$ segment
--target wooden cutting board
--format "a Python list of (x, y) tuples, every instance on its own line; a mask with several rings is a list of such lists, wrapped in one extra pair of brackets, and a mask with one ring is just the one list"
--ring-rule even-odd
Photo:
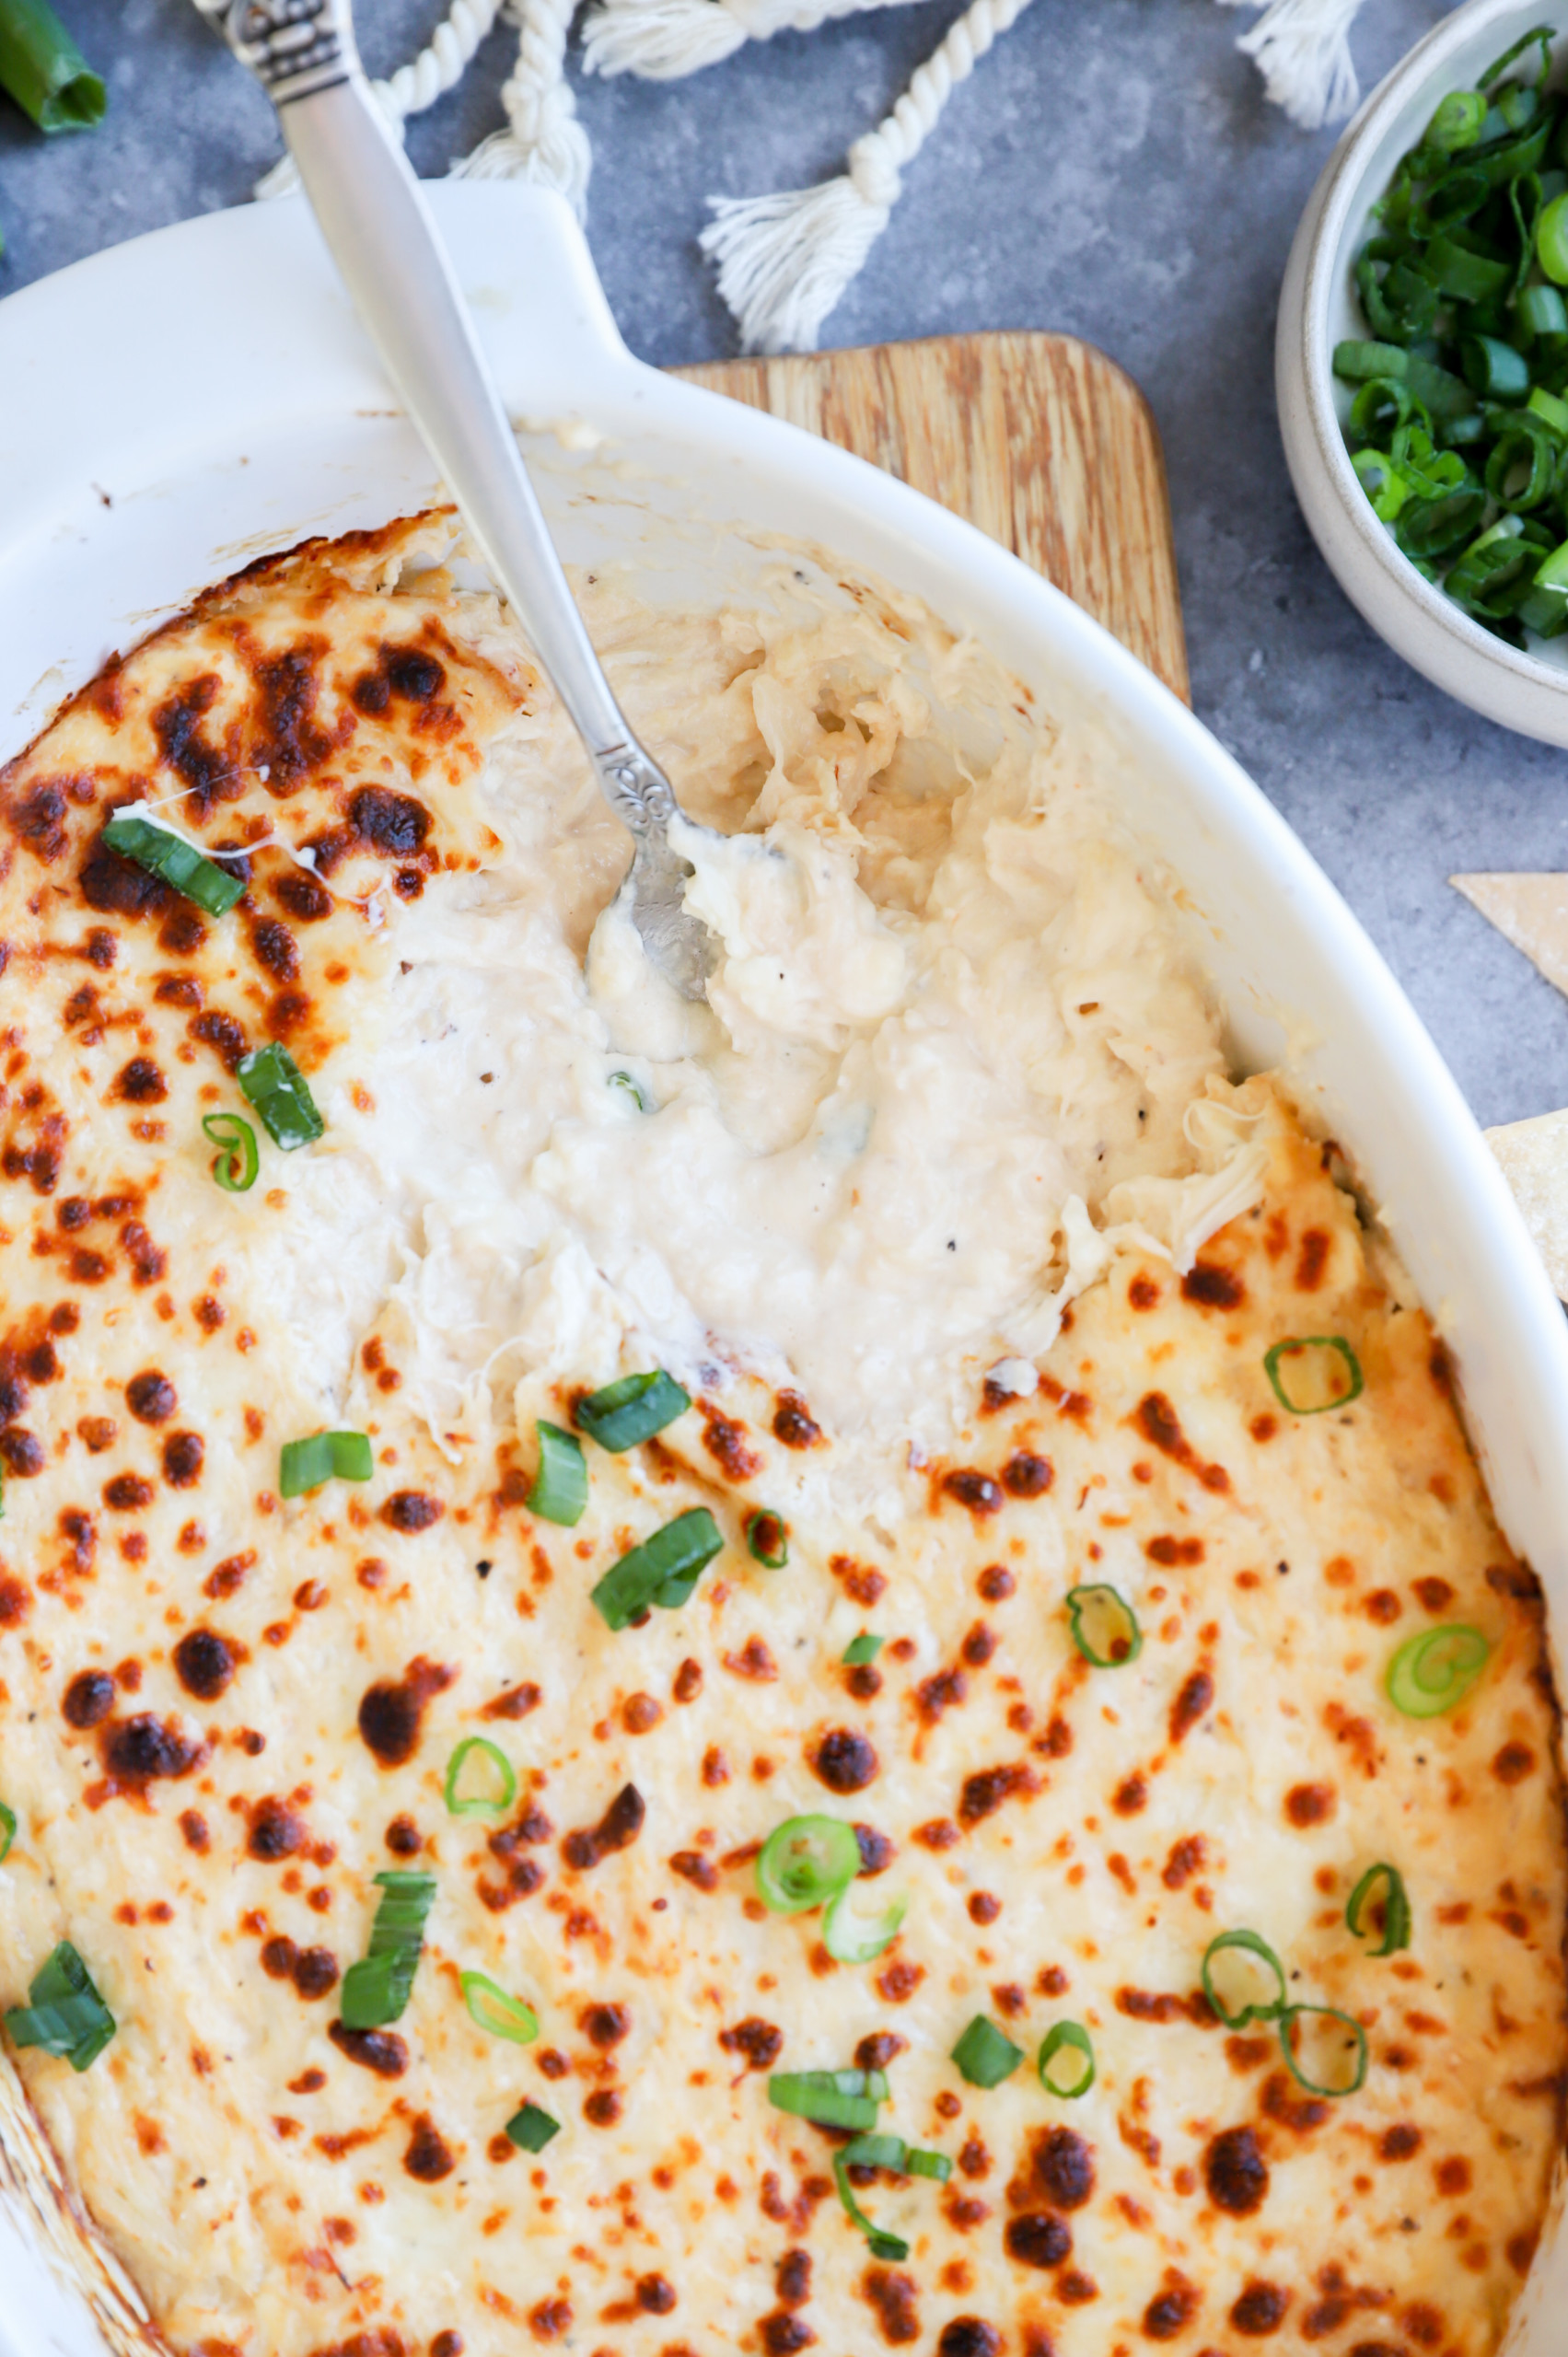
[(709, 364), (676, 372), (689, 379), (768, 411), (877, 464), (971, 522), (1022, 557), (1102, 623), (1186, 701), (1191, 697), (1164, 459), (1153, 417), (1137, 386), (1098, 350), (1070, 337), (1037, 332), (989, 332), (807, 355)]

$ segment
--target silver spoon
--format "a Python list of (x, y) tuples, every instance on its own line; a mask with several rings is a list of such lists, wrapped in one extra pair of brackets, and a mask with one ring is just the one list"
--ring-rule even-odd
[(605, 796), (633, 835), (635, 851), (626, 886), (634, 923), (652, 963), (686, 998), (701, 999), (714, 959), (714, 935), (681, 906), (691, 866), (670, 846), (667, 830), (679, 807), (669, 782), (633, 734), (609, 685), (579, 614), (446, 254), (412, 170), (386, 124), (358, 59), (348, 0), (199, 0), (240, 59), (267, 88), (323, 237), (398, 393), (450, 490), (475, 548), (515, 612), (585, 746)]

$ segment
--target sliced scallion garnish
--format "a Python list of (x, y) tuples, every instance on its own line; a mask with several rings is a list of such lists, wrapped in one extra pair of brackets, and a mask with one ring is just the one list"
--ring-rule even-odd
[(1038, 2060), (1038, 2074), (1046, 2092), (1065, 2099), (1075, 2099), (1086, 2094), (1095, 2084), (1097, 2069), (1092, 2043), (1086, 2028), (1073, 2020), (1056, 2023), (1042, 2041)]
[(540, 2153), (560, 2131), (560, 2123), (529, 2100), (505, 2124), (505, 2133), (514, 2145), (533, 2154)]
[(343, 1981), (341, 2016), (345, 2028), (368, 2030), (398, 2020), (407, 2006), (423, 1945), (423, 1929), (436, 1892), (434, 1875), (391, 1869), (373, 1877), (382, 1893), (366, 1956), (351, 1965)]
[(1124, 1666), (1134, 1661), (1142, 1651), (1143, 1638), (1135, 1612), (1115, 1588), (1106, 1585), (1075, 1586), (1066, 1597), (1071, 1634), (1080, 1655), (1093, 1666), (1101, 1668)]
[(228, 913), (247, 889), (243, 880), (222, 868), (170, 830), (138, 817), (121, 816), (110, 819), (103, 830), (103, 840), (109, 848), (168, 885), (215, 918)]
[[(1357, 2092), (1365, 2081), (1369, 2058), (1367, 2033), (1352, 2016), (1330, 2007), (1297, 2005), (1284, 2009), (1278, 2017), (1281, 2047), (1288, 2068), (1299, 2084), (1314, 2095), (1338, 2098)], [(1298, 2037), (1311, 2040), (1310, 2068), (1304, 2068), (1297, 2043)]]
[(886, 1642), (880, 1635), (864, 1631), (852, 1641), (846, 1648), (842, 1658), (843, 1666), (863, 1666), (873, 1663)]
[(623, 1377), (577, 1402), (575, 1413), (576, 1422), (597, 1444), (611, 1453), (621, 1454), (662, 1431), (691, 1406), (690, 1395), (661, 1368)]
[(538, 1469), (525, 1503), (529, 1512), (561, 1527), (574, 1527), (581, 1518), (587, 1502), (588, 1482), (586, 1460), (581, 1445), (574, 1435), (548, 1422), (536, 1422), (535, 1430), (539, 1451)]
[[(1217, 2016), (1227, 2028), (1237, 2031), (1254, 2021), (1278, 2019), (1285, 2006), (1288, 1991), (1286, 1973), (1277, 1955), (1261, 1936), (1249, 1929), (1238, 1928), (1220, 1933), (1207, 1947), (1201, 1967), (1202, 1986)], [(1223, 1957), (1230, 1960), (1225, 1965), (1225, 1987), (1216, 1986), (1214, 1968)]]
[(1264, 1357), (1265, 1371), (1278, 1401), (1290, 1412), (1300, 1416), (1321, 1413), (1347, 1404), (1360, 1396), (1365, 1387), (1360, 1363), (1347, 1341), (1338, 1335), (1286, 1339), (1272, 1346)]
[(514, 1766), (498, 1746), (488, 1739), (471, 1736), (460, 1742), (451, 1756), (445, 1779), (444, 1795), (447, 1810), (453, 1817), (504, 1817), (517, 1795), (517, 1779)]
[(861, 1858), (857, 1838), (851, 1824), (822, 1815), (807, 1815), (787, 1819), (768, 1838), (757, 1858), (755, 1870), (758, 1893), (772, 1912), (789, 1916), (819, 1907), (835, 1899), (860, 1873)]
[(880, 1956), (898, 1934), (909, 1905), (907, 1893), (898, 1895), (869, 1920), (854, 1911), (854, 1885), (851, 1883), (841, 1889), (829, 1904), (822, 1924), (822, 1943), (829, 1956), (841, 1964), (865, 1964)]
[(104, 82), (87, 64), (75, 41), (46, 0), (6, 0), (0, 11), (0, 82), (42, 133), (52, 134), (91, 128), (102, 120), (108, 101)]
[(374, 1467), (369, 1436), (360, 1432), (344, 1431), (318, 1434), (282, 1445), (279, 1485), (281, 1497), (287, 1499), (303, 1495), (335, 1479), (362, 1482), (373, 1478)]
[(611, 1631), (622, 1631), (641, 1612), (654, 1606), (674, 1609), (687, 1602), (703, 1568), (722, 1550), (723, 1537), (709, 1509), (694, 1507), (679, 1515), (621, 1558), (597, 1582), (590, 1597)]
[(1345, 1921), (1350, 1933), (1358, 1938), (1370, 1935), (1363, 1931), (1364, 1913), (1380, 1882), (1386, 1884), (1383, 1903), (1383, 1936), (1381, 1944), (1368, 1953), (1383, 1958), (1411, 1946), (1411, 1919), (1410, 1904), (1402, 1876), (1393, 1865), (1379, 1862), (1366, 1870), (1354, 1887), (1347, 1906)]
[(30, 1983), (29, 2006), (7, 2010), (4, 2025), (16, 2047), (34, 2047), (67, 2060), (75, 2072), (85, 2072), (115, 2035), (117, 2022), (99, 1994), (80, 1955), (69, 1941), (60, 1941)]
[(783, 1518), (770, 1509), (756, 1509), (747, 1515), (744, 1527), (748, 1549), (753, 1559), (770, 1570), (786, 1567), (789, 1560), (788, 1528)]
[(624, 1070), (618, 1070), (610, 1075), (610, 1085), (628, 1097), (639, 1113), (647, 1113), (651, 1109), (639, 1086), (631, 1074)]
[(510, 1996), (485, 1974), (469, 1969), (459, 1975), (459, 1987), (470, 2016), (479, 2027), (491, 2034), (519, 2044), (529, 2044), (540, 2036), (540, 2022), (533, 2009), (522, 2000)]
[(951, 2059), (968, 2083), (987, 2089), (994, 2087), (1010, 2076), (1024, 2058), (1023, 2049), (1015, 2045), (996, 2025), (984, 2015), (975, 2016), (952, 2050)]
[(0, 1801), (0, 1863), (3, 1863), (8, 1853), (16, 1836), (17, 1822), (15, 1813), (6, 1803)]
[(238, 1192), (248, 1191), (254, 1184), (259, 1172), (260, 1159), (255, 1132), (251, 1124), (237, 1114), (226, 1112), (203, 1116), (202, 1126), (206, 1136), (222, 1150), (210, 1167), (212, 1177), (225, 1191)]
[(768, 2083), (769, 2100), (774, 2108), (820, 2126), (859, 2131), (875, 2128), (878, 2106), (888, 2096), (888, 2084), (884, 2073), (848, 2069), (840, 2072), (812, 2071), (772, 2074)]
[(879, 2168), (945, 2183), (951, 2175), (951, 2164), (947, 2156), (934, 2152), (911, 2148), (903, 2140), (891, 2134), (862, 2134), (834, 2154), (834, 2174), (842, 2205), (852, 2223), (865, 2235), (873, 2257), (880, 2261), (897, 2263), (909, 2257), (908, 2243), (881, 2230), (858, 2204), (847, 2176), (850, 2166)]
[(287, 1049), (273, 1041), (246, 1055), (236, 1069), (238, 1085), (274, 1142), (284, 1151), (294, 1151), (323, 1136), (325, 1126), (305, 1078)]
[(1386, 1672), (1385, 1688), (1390, 1701), (1402, 1714), (1419, 1719), (1438, 1716), (1456, 1707), (1472, 1689), (1485, 1667), (1492, 1647), (1477, 1629), (1460, 1624), (1446, 1624), (1419, 1633), (1396, 1651)]

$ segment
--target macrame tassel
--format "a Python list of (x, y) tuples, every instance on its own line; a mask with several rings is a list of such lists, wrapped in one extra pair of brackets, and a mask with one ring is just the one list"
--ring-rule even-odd
[[(1359, 84), (1349, 46), (1349, 30), (1363, 0), (1270, 0), (1257, 24), (1238, 40), (1237, 47), (1254, 60), (1264, 78), (1266, 98), (1283, 107), (1291, 120), (1309, 131), (1350, 116), (1359, 100)], [(1246, 5), (1260, 6), (1260, 0), (1245, 0)], [(1226, 0), (1226, 5), (1240, 5), (1242, 0)]]
[(585, 19), (583, 60), (587, 70), (608, 76), (628, 72), (654, 80), (676, 79), (723, 61), (750, 40), (767, 40), (781, 30), (813, 31), (825, 22), (868, 9), (904, 4), (904, 0), (606, 0)]
[[(425, 49), (387, 80), (377, 80), (370, 85), (393, 131), (401, 141), (406, 118), (427, 109), (456, 86), (500, 13), (501, 0), (453, 0), (452, 7)], [(286, 154), (254, 187), (254, 196), (263, 199), (292, 192), (299, 183), (292, 157)]]
[(486, 139), (467, 159), (453, 167), (455, 177), (513, 178), (550, 188), (565, 196), (580, 220), (584, 215), (592, 158), (587, 137), (576, 118), (575, 101), (564, 74), (564, 52), (577, 0), (507, 0), (506, 15), (522, 30), (517, 64), (500, 94), (508, 126)]
[(815, 350), (822, 322), (863, 265), (901, 190), (901, 173), (931, 133), (951, 92), (1022, 12), (1028, 0), (973, 0), (881, 124), (849, 149), (847, 175), (807, 190), (750, 199), (708, 200), (716, 219), (701, 234), (701, 246), (718, 264), (718, 290), (740, 326), (744, 350), (772, 353)]

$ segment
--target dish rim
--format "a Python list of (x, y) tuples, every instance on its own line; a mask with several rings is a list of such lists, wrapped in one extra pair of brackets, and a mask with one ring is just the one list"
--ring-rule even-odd
[[(1397, 1162), (1400, 1122), (1434, 1147), (1427, 1213), (1397, 1223), (1464, 1231), (1455, 1272), (1483, 1388), (1498, 1395), (1498, 1353), (1519, 1396), (1523, 1441), (1499, 1430), (1523, 1521), (1528, 1482), (1541, 1543), (1518, 1542), (1551, 1576), (1560, 1623), (1568, 1612), (1568, 1331), (1508, 1190), (1446, 1068), (1378, 952), (1282, 818), (1194, 715), (1098, 624), (1002, 547), (879, 470), (776, 419), (649, 368), (630, 355), (615, 330), (580, 231), (560, 199), (507, 183), (442, 182), (429, 190), (512, 407), (535, 421), (587, 421), (617, 441), (678, 448), (696, 496), (784, 498), (795, 538), (816, 537), (973, 627), (1017, 668), (1016, 645), (1157, 762), (1197, 860), (1217, 842), (1250, 886), (1271, 894), (1270, 958), (1295, 940), (1325, 981), (1318, 1009), (1331, 1035), (1339, 1010), (1382, 1078), (1383, 1159)], [(429, 466), (411, 446), (299, 200), (200, 217), (93, 257), (0, 303), (0, 377), (12, 391), (0, 429), (0, 593), (32, 563), (48, 585), (97, 559), (121, 599), (107, 625), (128, 644), (246, 556), (362, 520), (353, 506), (281, 516), (244, 550), (180, 529), (209, 478), (213, 450), (319, 433), (328, 413), (372, 475), (377, 521), (431, 498)], [(86, 310), (102, 341), (140, 325), (162, 288), (214, 284), (220, 327), (250, 366), (230, 370), (215, 410), (210, 379), (192, 380), (180, 354), (160, 347), (133, 383), (87, 385), (75, 325)], [(1524, 2357), (1530, 2315), (1568, 2293), (1568, 2237), (1555, 2233), (1518, 2307), (1508, 2347)], [(42, 722), (45, 682), (27, 677), (0, 755), (7, 758)], [(91, 678), (106, 650), (84, 627), (50, 700)], [(169, 581), (156, 610), (128, 601), (123, 580), (146, 578), (150, 539)], [(100, 511), (87, 468), (115, 485), (115, 507)], [(1231, 1007), (1238, 1026), (1268, 1024), (1270, 1004)], [(1423, 1295), (1444, 1308), (1439, 1283), (1416, 1267)], [(129, 514), (132, 574), (126, 577), (120, 520)], [(1483, 1434), (1482, 1454), (1495, 1495), (1502, 1483)], [(34, 2346), (57, 2345), (41, 2323)]]

